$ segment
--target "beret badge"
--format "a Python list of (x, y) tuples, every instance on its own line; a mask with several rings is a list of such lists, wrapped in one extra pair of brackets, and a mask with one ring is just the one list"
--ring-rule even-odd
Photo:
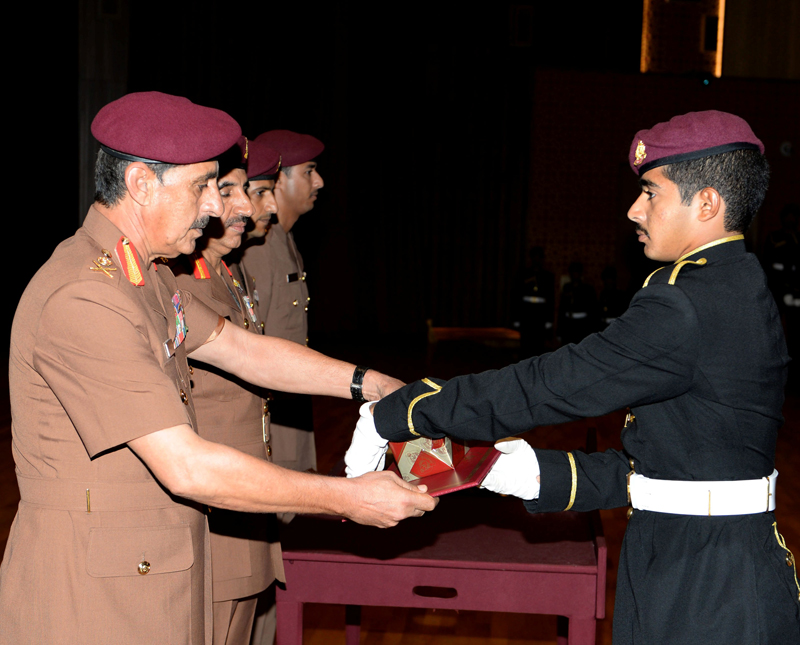
[(644, 160), (647, 156), (645, 145), (643, 141), (639, 139), (635, 152), (635, 160), (632, 165), (638, 166), (641, 165)]

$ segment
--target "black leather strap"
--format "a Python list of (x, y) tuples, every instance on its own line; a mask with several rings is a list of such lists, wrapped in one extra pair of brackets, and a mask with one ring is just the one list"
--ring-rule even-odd
[(362, 390), (364, 374), (371, 368), (363, 366), (357, 366), (354, 371), (350, 388), (352, 399), (362, 403), (368, 401), (364, 398)]

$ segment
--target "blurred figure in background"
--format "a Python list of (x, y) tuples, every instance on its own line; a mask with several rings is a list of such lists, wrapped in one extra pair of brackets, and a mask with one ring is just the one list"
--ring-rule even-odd
[(552, 334), (553, 328), (555, 292), (553, 274), (544, 268), (544, 249), (540, 246), (536, 246), (530, 249), (521, 286), (521, 295), (516, 302), (520, 309), (519, 320), (521, 340), (521, 358), (539, 355), (545, 352), (546, 345)]
[(562, 344), (577, 343), (596, 330), (597, 310), (597, 300), (595, 288), (583, 281), (583, 263), (574, 260), (569, 266), (570, 281), (563, 285), (559, 307), (559, 316), (558, 333)]

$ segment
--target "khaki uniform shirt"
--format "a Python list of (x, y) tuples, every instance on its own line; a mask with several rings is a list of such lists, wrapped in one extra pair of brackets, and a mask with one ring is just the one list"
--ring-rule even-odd
[[(297, 249), (291, 231), (287, 234), (278, 222), (271, 226), (263, 244), (251, 245), (244, 250), (240, 264), (240, 269), (250, 287), (254, 289), (254, 298), (259, 316), (264, 323), (266, 335), (287, 339), (304, 345), (308, 345), (308, 309), (310, 302), (302, 257)], [(316, 458), (310, 397), (303, 395), (290, 395), (275, 392), (275, 400), (270, 405), (273, 422), (271, 428), (273, 459), (276, 464), (299, 471), (316, 468)]]
[[(280, 549), (273, 515), (241, 513), (214, 508), (209, 515), (213, 577), (213, 598), (215, 602), (242, 598), (256, 594), (265, 589), (276, 577), (283, 581), (283, 570)], [(257, 458), (270, 460), (268, 409), (257, 389), (205, 364), (190, 362), (192, 390), (198, 422), (198, 433), (205, 439), (230, 446)], [(260, 320), (248, 304), (250, 299), (241, 281), (233, 277), (223, 265), (221, 277), (199, 257), (176, 266), (178, 286), (191, 291), (196, 298), (232, 323), (256, 334), (261, 334)]]
[(12, 329), (10, 359), (10, 388), (12, 415), (12, 446), (21, 497), (0, 570), (0, 642), (13, 644), (70, 643), (90, 644), (198, 644), (211, 642), (211, 585), (206, 517), (197, 505), (168, 495), (137, 456), (126, 446), (127, 442), (162, 429), (195, 422), (186, 354), (212, 335), (219, 316), (178, 288), (169, 267), (139, 264), (145, 284), (135, 287), (126, 277), (116, 248), (122, 233), (93, 207), (76, 235), (62, 243), (29, 284), (19, 304)]

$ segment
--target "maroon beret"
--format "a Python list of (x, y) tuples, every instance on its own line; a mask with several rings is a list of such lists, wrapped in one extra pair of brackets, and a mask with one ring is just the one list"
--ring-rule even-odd
[(275, 179), (279, 171), (281, 164), (281, 154), (268, 146), (262, 141), (257, 140), (249, 141), (249, 151), (247, 159), (247, 172), (249, 180), (258, 180)]
[(129, 94), (103, 107), (92, 122), (91, 131), (107, 153), (123, 159), (153, 163), (190, 164), (210, 160), (232, 147), (241, 135), (241, 128), (235, 120), (223, 111), (197, 105), (187, 99), (158, 92), (141, 92)]
[(240, 151), (240, 162), (242, 168), (246, 168), (248, 160), (249, 154), (249, 148), (250, 142), (246, 137), (242, 135), (238, 139), (236, 143)]
[(271, 130), (260, 135), (255, 139), (280, 152), (282, 156), (282, 167), (293, 166), (310, 161), (323, 152), (324, 144), (312, 135), (302, 134), (287, 130)]
[(667, 122), (660, 123), (648, 130), (640, 130), (633, 139), (629, 154), (629, 163), (634, 172), (641, 176), (650, 169), (669, 164), (698, 159), (735, 150), (748, 149), (764, 152), (764, 145), (755, 135), (746, 121), (735, 115), (714, 110), (698, 112), (691, 112), (684, 115), (674, 117)]

